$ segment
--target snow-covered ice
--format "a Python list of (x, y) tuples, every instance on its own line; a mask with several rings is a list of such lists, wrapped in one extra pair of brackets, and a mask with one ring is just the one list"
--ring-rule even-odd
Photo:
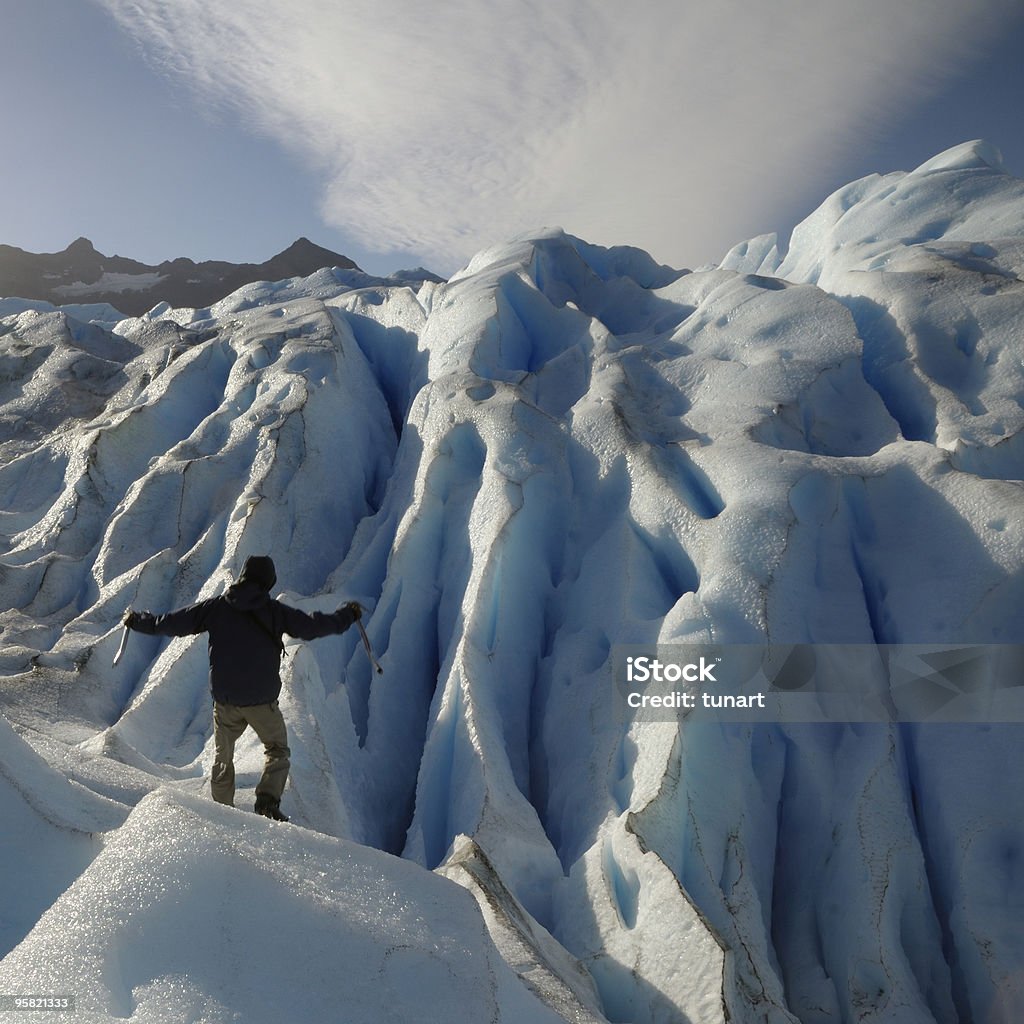
[(0, 963), (0, 983), (6, 992), (65, 992), (73, 988), (80, 1020), (97, 1021), (121, 1017), (143, 1021), (340, 1019), (391, 1022), (462, 1019), (555, 1022), (562, 1019), (533, 996), (496, 951), (471, 898), (462, 888), (400, 859), (347, 842), (300, 829), (287, 829), (167, 787), (148, 795), (111, 836), (91, 866), (42, 916), (27, 939)]
[[(1006, 173), (993, 147), (975, 142), (942, 154), (911, 173), (869, 177), (837, 191), (782, 244), (770, 235), (737, 245), (716, 268), (681, 274), (630, 248), (601, 249), (554, 229), (484, 251), (449, 282), (369, 282), (324, 271), (305, 280), (249, 285), (206, 310), (157, 308), (140, 319), (0, 300), (0, 809), (12, 825), (0, 847), (7, 897), (0, 918), (0, 991), (74, 991), (81, 1019), (264, 1021), (333, 1015), (350, 1022), (465, 1020), (933, 1024), (1015, 1022), (1024, 1016), (1024, 727), (1019, 723), (644, 722), (624, 708), (609, 672), (615, 644), (1021, 644), (1024, 585), (1024, 184)], [(359, 599), (385, 675), (375, 676), (355, 633), (288, 647), (283, 667), (292, 761), (285, 827), (211, 803), (203, 781), (212, 760), (205, 640), (132, 636), (124, 660), (110, 667), (126, 607), (163, 610), (220, 592), (252, 553), (274, 557), (283, 598), (311, 610)], [(254, 786), (263, 752), (249, 734), (236, 754), (241, 788)]]

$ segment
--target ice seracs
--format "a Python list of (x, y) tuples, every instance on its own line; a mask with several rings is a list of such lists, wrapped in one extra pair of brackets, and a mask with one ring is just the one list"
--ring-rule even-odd
[[(736, 246), (719, 268), (682, 274), (633, 249), (601, 249), (554, 229), (487, 250), (449, 282), (369, 283), (340, 271), (245, 287), (206, 309), (156, 308), (143, 317), (87, 327), (66, 313), (0, 307), (0, 556), (2, 709), (8, 724), (3, 813), (38, 825), (56, 870), (1, 932), (0, 980), (80, 978), (82, 1008), (101, 1020), (165, 1009), (177, 995), (263, 1020), (239, 985), (223, 989), (172, 946), (195, 922), (197, 891), (242, 927), (266, 923), (231, 878), (237, 868), (289, 929), (278, 972), (323, 999), (335, 998), (331, 975), (308, 971), (306, 934), (371, 966), (345, 1009), (351, 1021), (380, 1021), (373, 988), (449, 1016), (451, 998), (503, 1020), (705, 1021), (924, 1024), (1016, 1019), (1024, 1009), (1016, 865), (1024, 848), (1021, 725), (648, 723), (621, 698), (608, 669), (614, 645), (700, 642), (1018, 644), (1024, 583), (1021, 436), (1024, 189), (983, 145), (967, 145), (908, 173), (871, 177), (841, 189), (795, 230), (784, 257), (771, 237)], [(378, 679), (354, 635), (288, 648), (284, 707), (292, 738), (291, 833), (215, 806), (199, 795), (211, 757), (203, 640), (134, 639), (117, 668), (109, 666), (126, 606), (165, 608), (216, 592), (253, 552), (274, 557), (284, 592), (314, 593), (309, 609), (360, 600), (385, 673)], [(86, 789), (99, 841), (81, 839), (61, 814), (70, 786)], [(130, 903), (143, 898), (158, 941), (154, 958), (135, 946)], [(473, 943), (481, 952), (460, 982), (447, 952), (429, 953), (440, 927), (451, 956)], [(256, 779), (261, 751), (239, 745), (239, 784)], [(225, 969), (218, 946), (203, 945), (211, 971)], [(352, 866), (357, 883), (332, 875), (336, 863)]]

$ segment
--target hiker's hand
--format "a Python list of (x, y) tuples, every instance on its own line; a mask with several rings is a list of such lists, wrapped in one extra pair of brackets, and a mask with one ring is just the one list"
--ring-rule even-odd
[(123, 626), (131, 630), (136, 628), (138, 618), (138, 614), (130, 607), (126, 609), (122, 619)]
[(362, 606), (357, 602), (351, 601), (342, 606), (338, 611), (346, 611), (352, 614), (355, 620), (359, 620), (362, 615)]

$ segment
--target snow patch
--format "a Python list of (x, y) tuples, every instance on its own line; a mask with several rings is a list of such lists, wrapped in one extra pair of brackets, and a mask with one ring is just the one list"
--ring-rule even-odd
[(55, 294), (68, 297), (86, 295), (99, 292), (121, 292), (146, 291), (156, 288), (166, 279), (166, 275), (155, 272), (140, 273), (138, 274), (104, 271), (97, 281), (88, 283), (79, 281), (68, 284), (56, 286), (52, 289)]

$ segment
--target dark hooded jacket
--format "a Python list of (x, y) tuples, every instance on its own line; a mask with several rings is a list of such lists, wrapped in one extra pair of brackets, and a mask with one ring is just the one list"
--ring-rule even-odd
[(343, 632), (356, 621), (356, 613), (347, 606), (332, 613), (306, 613), (271, 598), (269, 593), (277, 579), (273, 561), (264, 555), (248, 558), (239, 579), (224, 594), (163, 615), (154, 615), (148, 612), (132, 612), (127, 623), (130, 628), (150, 635), (181, 636), (205, 633), (209, 634), (210, 684), (214, 699), (219, 702), (244, 706), (269, 703), (277, 699), (281, 691), (280, 664), (284, 634), (306, 641)]

